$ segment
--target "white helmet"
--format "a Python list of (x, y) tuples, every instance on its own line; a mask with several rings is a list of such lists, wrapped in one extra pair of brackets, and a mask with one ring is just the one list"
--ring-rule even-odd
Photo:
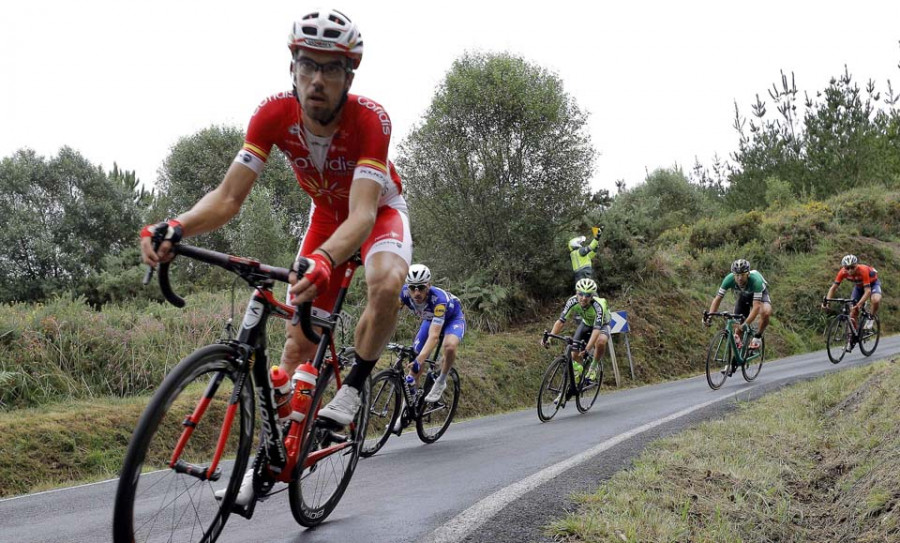
[(844, 256), (841, 262), (841, 266), (846, 268), (854, 265), (858, 263), (858, 257), (849, 253), (848, 255)]
[(289, 38), (288, 45), (293, 55), (299, 49), (304, 49), (325, 52), (338, 53), (350, 59), (354, 70), (360, 65), (363, 53), (363, 42), (358, 27), (346, 15), (334, 9), (323, 8), (309, 13), (294, 23)]
[(572, 238), (569, 242), (569, 248), (572, 250), (579, 249), (586, 240), (586, 236), (577, 236), (579, 237)]
[(406, 284), (421, 284), (430, 283), (432, 276), (429, 268), (422, 264), (414, 264), (410, 266), (406, 279)]

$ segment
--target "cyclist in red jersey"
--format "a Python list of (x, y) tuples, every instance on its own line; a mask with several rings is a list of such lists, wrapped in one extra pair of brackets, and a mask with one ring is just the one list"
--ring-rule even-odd
[[(284, 92), (264, 100), (251, 117), (244, 144), (220, 185), (176, 219), (143, 228), (141, 245), (144, 261), (152, 266), (171, 259), (170, 247), (183, 237), (201, 234), (221, 227), (237, 213), (264, 166), (272, 146), (276, 145), (288, 158), (300, 185), (313, 199), (309, 226), (302, 240), (298, 257), (307, 259), (310, 267), (304, 277), (288, 289), (293, 304), (312, 300), (316, 312), (328, 314), (333, 306), (347, 260), (359, 249), (364, 262), (368, 301), (355, 332), (356, 362), (333, 400), (319, 412), (319, 416), (347, 425), (360, 407), (359, 392), (394, 330), (397, 319), (396, 303), (411, 260), (412, 243), (407, 212), (399, 177), (387, 158), (392, 126), (388, 115), (378, 102), (348, 93), (363, 54), (363, 43), (356, 24), (338, 10), (322, 9), (306, 15), (294, 23), (289, 39), (294, 92)], [(288, 334), (280, 365), (290, 375), (301, 361), (314, 357), (315, 348), (298, 327), (288, 325)], [(165, 229), (166, 241), (154, 252), (150, 238), (159, 228)], [(246, 503), (252, 495), (252, 485), (243, 485), (237, 501)]]
[[(882, 290), (877, 270), (870, 266), (860, 264), (856, 255), (848, 254), (842, 258), (841, 268), (837, 274), (833, 283), (824, 299), (833, 298), (839, 286), (847, 278), (855, 284), (850, 297), (856, 302), (851, 311), (851, 319), (856, 323), (856, 317), (867, 301), (871, 300), (871, 314), (876, 316), (882, 297)], [(823, 298), (822, 308), (828, 307)]]

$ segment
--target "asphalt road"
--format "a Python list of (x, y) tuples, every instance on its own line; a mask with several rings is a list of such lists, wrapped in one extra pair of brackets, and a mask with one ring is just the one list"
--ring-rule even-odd
[[(535, 408), (454, 424), (436, 444), (424, 446), (410, 429), (400, 437), (392, 436), (380, 453), (369, 459), (362, 459), (344, 498), (326, 522), (314, 530), (303, 529), (292, 519), (286, 493), (278, 494), (259, 504), (251, 521), (232, 515), (219, 542), (442, 542), (503, 542), (546, 541), (539, 528), (573, 507), (569, 499), (573, 491), (594, 489), (598, 483), (624, 467), (652, 440), (679, 431), (698, 421), (723, 416), (736, 402), (751, 399), (791, 383), (896, 355), (900, 350), (900, 336), (883, 338), (874, 356), (865, 359), (856, 349), (838, 365), (831, 365), (824, 351), (796, 356), (765, 364), (756, 382), (747, 384), (736, 374), (718, 391), (709, 390), (704, 376), (623, 391), (604, 390), (591, 411), (580, 415), (572, 402), (549, 423), (539, 423)], [(0, 500), (0, 542), (102, 542), (111, 540), (111, 510), (117, 481), (105, 482)]]

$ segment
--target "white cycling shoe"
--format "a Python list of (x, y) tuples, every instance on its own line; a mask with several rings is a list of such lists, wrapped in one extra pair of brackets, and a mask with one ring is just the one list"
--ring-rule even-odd
[(344, 385), (339, 389), (332, 400), (323, 408), (319, 412), (319, 418), (327, 419), (344, 426), (353, 421), (361, 405), (360, 393), (356, 388)]
[[(235, 501), (235, 506), (245, 507), (249, 505), (254, 495), (253, 486), (253, 467), (247, 469), (243, 477), (239, 491)], [(214, 493), (216, 500), (222, 500), (228, 488), (224, 488)]]
[(428, 403), (432, 403), (436, 402), (440, 400), (442, 394), (447, 387), (447, 382), (445, 379), (444, 381), (436, 380), (433, 385), (429, 394), (425, 397), (424, 401)]

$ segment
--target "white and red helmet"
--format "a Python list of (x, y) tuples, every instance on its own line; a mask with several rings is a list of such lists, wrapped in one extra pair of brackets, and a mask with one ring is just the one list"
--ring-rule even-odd
[(363, 42), (358, 27), (345, 15), (338, 10), (327, 8), (323, 8), (312, 11), (294, 22), (289, 38), (288, 45), (293, 55), (299, 49), (333, 53), (338, 53), (350, 59), (354, 70), (360, 65), (363, 53)]

